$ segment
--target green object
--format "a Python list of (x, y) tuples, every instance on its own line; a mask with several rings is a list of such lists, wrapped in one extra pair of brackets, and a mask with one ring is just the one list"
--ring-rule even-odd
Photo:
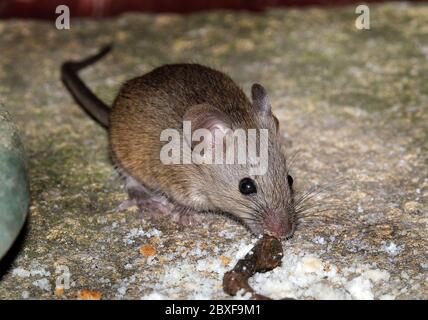
[(28, 209), (29, 201), (29, 192), (25, 153), (20, 140), (16, 126), (11, 121), (10, 117), (4, 108), (0, 104), (0, 259), (3, 257), (12, 245), (19, 233), (25, 221)]

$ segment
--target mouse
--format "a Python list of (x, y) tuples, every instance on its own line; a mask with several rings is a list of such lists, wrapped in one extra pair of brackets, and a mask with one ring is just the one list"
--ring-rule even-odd
[[(61, 81), (85, 112), (107, 130), (112, 162), (124, 180), (124, 185), (129, 198), (118, 206), (118, 210), (125, 210), (132, 206), (138, 206), (147, 218), (165, 217), (182, 225), (191, 226), (201, 222), (206, 214), (224, 214), (241, 223), (255, 235), (270, 234), (281, 239), (288, 239), (293, 235), (296, 227), (293, 178), (289, 172), (285, 154), (282, 149), (278, 120), (272, 111), (271, 103), (266, 90), (261, 84), (255, 83), (251, 86), (251, 99), (247, 97), (239, 85), (223, 72), (197, 63), (182, 63), (162, 65), (143, 75), (125, 81), (110, 107), (92, 92), (79, 76), (79, 71), (95, 63), (111, 51), (112, 45), (107, 45), (93, 55), (79, 60), (64, 62), (61, 67)], [(268, 163), (264, 174), (254, 174), (253, 163), (231, 163), (209, 164), (200, 162), (165, 164), (161, 159), (162, 150), (167, 142), (160, 138), (165, 130), (173, 130), (183, 134), (185, 122), (191, 124), (192, 134), (200, 128), (209, 133), (221, 132), (228, 134), (238, 129), (247, 130), (262, 130), (267, 133), (267, 141), (262, 145), (267, 146)], [(224, 150), (224, 146), (219, 144), (208, 136), (206, 143), (211, 147), (206, 153)], [(181, 141), (193, 151), (197, 146), (187, 138)]]

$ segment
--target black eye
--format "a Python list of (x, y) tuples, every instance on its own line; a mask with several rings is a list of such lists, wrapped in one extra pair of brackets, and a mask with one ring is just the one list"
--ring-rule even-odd
[(292, 187), (294, 181), (291, 175), (287, 175), (287, 179), (289, 187)]
[(239, 189), (242, 194), (246, 195), (258, 192), (254, 181), (250, 178), (244, 178), (240, 181), (239, 185)]

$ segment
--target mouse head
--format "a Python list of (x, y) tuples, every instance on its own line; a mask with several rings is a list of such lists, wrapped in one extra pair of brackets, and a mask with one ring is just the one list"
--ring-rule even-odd
[[(243, 106), (237, 106), (232, 110), (226, 113), (210, 105), (204, 104), (191, 107), (185, 115), (184, 119), (191, 122), (193, 132), (199, 129), (203, 129), (212, 134), (212, 139), (204, 135), (202, 140), (209, 142), (210, 150), (201, 152), (209, 155), (209, 161), (195, 165), (195, 169), (198, 173), (201, 181), (199, 191), (208, 203), (207, 207), (230, 214), (242, 221), (255, 234), (269, 233), (281, 238), (290, 237), (294, 232), (295, 226), (293, 178), (289, 175), (285, 157), (282, 151), (278, 131), (278, 120), (272, 113), (272, 109), (265, 89), (260, 84), (253, 84), (252, 89), (252, 102), (244, 101), (249, 105)], [(187, 141), (194, 152), (200, 147), (193, 141)], [(247, 134), (244, 138), (239, 134), (235, 134), (240, 130)], [(233, 155), (233, 162), (227, 161), (227, 155)], [(223, 155), (222, 161), (217, 163), (219, 153)], [(241, 150), (243, 140), (246, 148)], [(219, 135), (225, 139), (216, 139)], [(240, 156), (246, 156), (243, 162)], [(228, 145), (227, 141), (235, 141)]]

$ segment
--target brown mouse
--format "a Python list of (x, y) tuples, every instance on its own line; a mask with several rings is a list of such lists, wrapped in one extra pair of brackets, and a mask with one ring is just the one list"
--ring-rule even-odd
[[(282, 151), (278, 131), (278, 121), (274, 115), (265, 89), (258, 83), (251, 87), (252, 97), (251, 102), (238, 85), (224, 73), (198, 64), (174, 64), (161, 66), (142, 76), (127, 81), (121, 88), (111, 108), (106, 105), (91, 92), (78, 76), (79, 70), (97, 61), (110, 51), (110, 47), (106, 47), (97, 54), (79, 62), (67, 62), (62, 65), (62, 80), (74, 97), (84, 110), (108, 130), (113, 162), (126, 179), (125, 186), (130, 198), (118, 208), (123, 209), (131, 205), (137, 205), (148, 213), (170, 214), (173, 220), (190, 225), (195, 217), (200, 219), (205, 212), (226, 213), (238, 219), (255, 234), (270, 233), (278, 237), (290, 237), (295, 231), (295, 212), (293, 178), (289, 175), (285, 156)], [(162, 131), (171, 128), (183, 133), (183, 121), (190, 121), (193, 130), (202, 128), (227, 132), (237, 129), (266, 129), (268, 133), (268, 170), (262, 175), (250, 174), (251, 164), (182, 164), (166, 165), (160, 159), (160, 152), (166, 142), (160, 139)]]

